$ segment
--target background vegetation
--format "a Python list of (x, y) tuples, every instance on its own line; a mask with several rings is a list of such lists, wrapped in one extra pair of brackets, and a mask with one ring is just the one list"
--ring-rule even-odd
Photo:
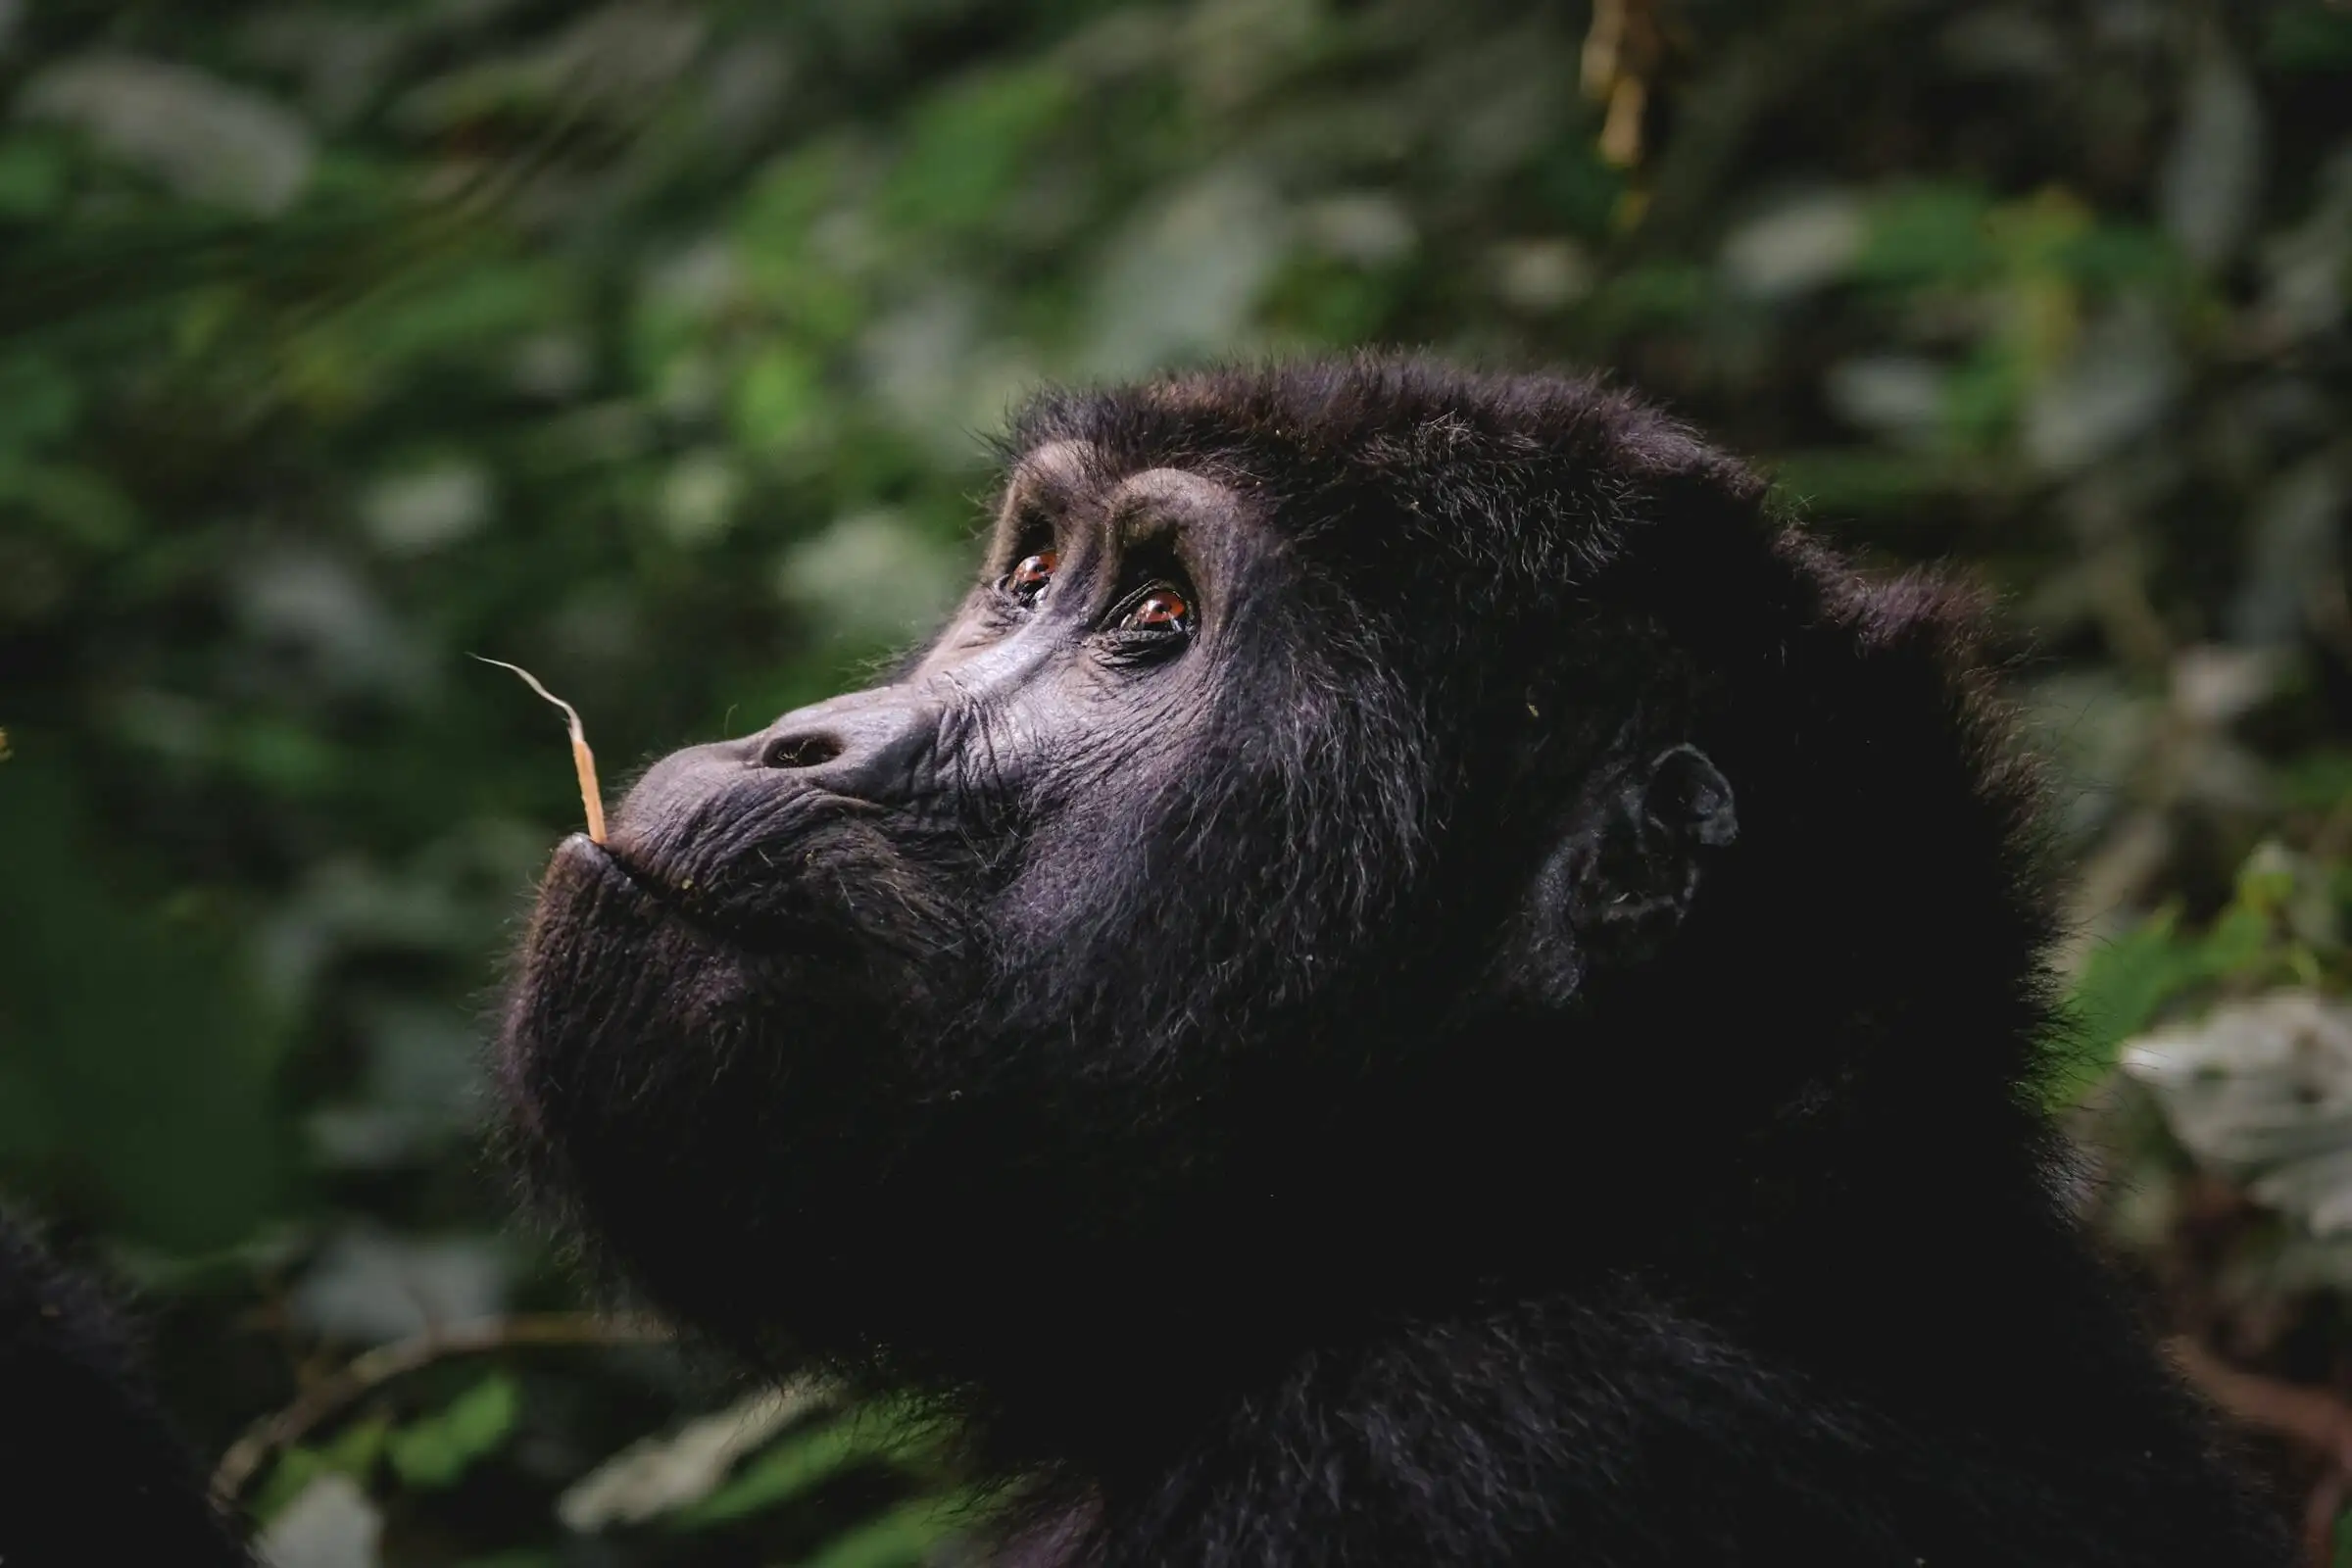
[(949, 1476), (888, 1411), (848, 1420), (812, 1392), (750, 1402), (624, 1325), (596, 1329), (479, 1154), (483, 1015), (542, 854), (578, 813), (553, 716), (468, 651), (525, 662), (580, 707), (609, 764), (751, 726), (846, 682), (956, 593), (970, 562), (984, 432), (1039, 378), (1121, 375), (1216, 354), (1403, 341), (1511, 365), (1606, 365), (1769, 465), (1820, 530), (1886, 565), (1955, 557), (2004, 592), (2022, 696), (2064, 773), (2082, 1110), (2123, 1180), (2087, 1201), (2158, 1285), (2192, 1366), (2258, 1437), (2319, 1561), (2331, 1554), (2352, 1419), (2352, 1018), (2340, 1006), (2352, 846), (2352, 623), (2343, 567), (2352, 468), (2352, 13), (2320, 0), (1598, 0), (1597, 7), (1483, 0), (0, 0), (0, 1180), (144, 1292), (173, 1403), (209, 1452), (289, 1405), (245, 1492), (280, 1564), (903, 1563), (956, 1554)]

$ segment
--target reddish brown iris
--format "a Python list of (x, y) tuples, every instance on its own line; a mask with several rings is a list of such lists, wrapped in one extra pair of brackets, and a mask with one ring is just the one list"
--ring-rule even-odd
[(1057, 554), (1051, 550), (1027, 557), (1014, 566), (1004, 581), (1006, 591), (1025, 605), (1034, 605), (1044, 596), (1057, 562)]
[(1185, 598), (1173, 590), (1163, 588), (1152, 591), (1135, 605), (1125, 618), (1125, 625), (1133, 629), (1153, 630), (1181, 627), (1190, 621), (1191, 608)]

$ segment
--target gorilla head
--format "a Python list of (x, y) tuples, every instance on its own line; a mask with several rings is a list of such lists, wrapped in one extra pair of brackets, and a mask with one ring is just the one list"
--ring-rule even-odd
[[(1194, 374), (1117, 392), (1046, 397), (1015, 423), (987, 561), (959, 610), (889, 681), (658, 763), (619, 807), (607, 849), (571, 838), (549, 870), (507, 1013), (502, 1061), (517, 1137), (538, 1178), (660, 1303), (772, 1365), (812, 1361), (955, 1397), (1006, 1464), (1145, 1475), (1311, 1363), (1394, 1331), (1578, 1297), (1602, 1279), (1667, 1281), (1666, 1299), (1799, 1360), (1887, 1343), (1886, 1297), (1925, 1278), (1900, 1237), (2008, 1250), (2046, 1211), (2029, 1087), (2044, 904), (2023, 845), (2029, 791), (1982, 714), (1951, 597), (1918, 582), (1870, 589), (1765, 514), (1757, 480), (1667, 420), (1593, 383), (1366, 362)], [(2041, 1377), (2052, 1356), (1967, 1272), (1923, 1296)], [(1901, 1222), (1862, 1268), (1856, 1228)], [(1952, 1377), (1952, 1399), (1994, 1399), (1988, 1381)]]

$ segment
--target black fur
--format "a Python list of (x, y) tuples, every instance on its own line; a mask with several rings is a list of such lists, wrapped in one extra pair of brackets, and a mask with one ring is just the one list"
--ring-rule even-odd
[(120, 1319), (90, 1282), (62, 1268), (23, 1231), (0, 1217), (0, 1564), (8, 1568), (83, 1568), (97, 1564), (152, 1564), (162, 1568), (226, 1568), (249, 1561), (222, 1516), (211, 1504), (192, 1458), (156, 1405)]
[[(1215, 372), (1039, 402), (1004, 445), (1013, 477), (981, 586), (893, 682), (659, 763), (616, 813), (610, 855), (574, 839), (551, 868), (510, 1005), (502, 1057), (517, 1145), (539, 1184), (660, 1301), (775, 1368), (813, 1362), (940, 1397), (1049, 1526), (1030, 1550), (1108, 1565), (1446, 1562), (2248, 1565), (2285, 1562), (2283, 1537), (2214, 1457), (2208, 1425), (2162, 1367), (2053, 1195), (2058, 1150), (2035, 1105), (2050, 902), (2034, 845), (2034, 790), (1985, 694), (1965, 600), (1925, 578), (1874, 586), (1767, 514), (1754, 476), (1636, 401), (1589, 382), (1367, 361)], [(1189, 636), (1118, 631), (1122, 606), (1158, 581), (1193, 604)], [(997, 581), (1048, 546), (1060, 560), (1034, 607)]]

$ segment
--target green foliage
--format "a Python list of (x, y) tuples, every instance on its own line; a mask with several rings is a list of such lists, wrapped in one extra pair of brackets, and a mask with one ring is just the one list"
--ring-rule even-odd
[(278, 1457), (267, 1482), (251, 1502), (251, 1516), (264, 1523), (277, 1516), (318, 1478), (335, 1473), (366, 1485), (382, 1457), (392, 1429), (388, 1418), (378, 1415), (351, 1424), (326, 1445), (294, 1446)]
[(943, 1497), (918, 1499), (900, 1506), (840, 1536), (808, 1560), (804, 1568), (894, 1568), (931, 1561), (938, 1545), (967, 1524), (975, 1499), (966, 1494), (952, 1494)]
[(430, 1489), (449, 1487), (478, 1460), (496, 1451), (514, 1430), (520, 1396), (514, 1378), (496, 1372), (480, 1380), (442, 1410), (394, 1430), (386, 1439), (385, 1453), (395, 1474), (409, 1487)]
[(912, 230), (948, 235), (977, 233), (1001, 220), (1004, 203), (1029, 179), (1043, 140), (1069, 118), (1078, 98), (1065, 73), (1052, 64), (1037, 63), (989, 72), (917, 102), (907, 120), (897, 164), (878, 195), (883, 220)]
[(284, 1199), (290, 1172), (271, 1077), (286, 1035), (244, 983), (220, 910), (196, 901), (176, 919), (153, 889), (142, 899), (109, 873), (101, 840), (65, 772), (48, 758), (19, 757), (0, 768), (0, 820), (44, 828), (18, 834), (0, 884), (0, 1158), (45, 1172), (51, 1197), (109, 1216), (124, 1236), (190, 1252), (238, 1241)]
[(266, 1522), (277, 1516), (322, 1475), (339, 1474), (369, 1488), (385, 1467), (401, 1486), (424, 1492), (443, 1490), (460, 1481), (472, 1466), (504, 1446), (515, 1430), (520, 1404), (518, 1384), (508, 1374), (493, 1373), (478, 1380), (442, 1408), (400, 1424), (381, 1411), (351, 1422), (324, 1443), (292, 1446), (277, 1457), (250, 1505), (253, 1518)]
[(2167, 904), (2118, 936), (2091, 949), (2066, 1000), (2054, 1051), (2058, 1060), (2051, 1091), (2054, 1103), (2070, 1103), (2112, 1069), (2122, 1044), (2155, 1023), (2169, 1006), (2185, 999), (2275, 984), (2302, 984), (2346, 979), (2347, 954), (2332, 928), (2316, 944), (2308, 919), (2298, 919), (2297, 899), (2306, 894), (2328, 898), (2328, 871), (2266, 845), (2240, 867), (2232, 899), (2201, 931), (2184, 931), (2178, 904)]
[(2168, 905), (2121, 936), (2092, 950), (2069, 998), (2065, 1015), (2071, 1026), (2069, 1087), (2078, 1089), (2105, 1074), (2122, 1043), (2153, 1020), (2163, 1004), (2205, 978), (2203, 944), (2179, 933), (2179, 908)]
[(2267, 60), (2291, 71), (2334, 74), (2352, 72), (2352, 19), (2341, 8), (2319, 0), (2308, 1), (2279, 7), (2271, 14), (2262, 46)]
[[(807, 1431), (793, 1433), (744, 1464), (724, 1486), (671, 1517), (675, 1528), (693, 1530), (727, 1523), (799, 1500), (844, 1472), (860, 1465), (918, 1461), (934, 1455), (946, 1435), (943, 1427), (887, 1403), (856, 1410)], [(876, 1541), (904, 1539), (908, 1526), (904, 1520)]]
[(2352, 807), (2352, 748), (2327, 747), (2296, 757), (2281, 768), (2278, 784), (2283, 804), (2303, 810), (2333, 811)]
[(1861, 282), (1905, 289), (1981, 283), (1994, 277), (2001, 265), (2001, 254), (1991, 226), (1992, 204), (1981, 191), (1955, 185), (1917, 185), (1889, 192), (1873, 205), (1866, 238), (1853, 263), (1853, 273)]
[[(224, 1436), (283, 1399), (444, 1287), (471, 1312), (577, 1301), (566, 1275), (537, 1256), (496, 1281), (388, 1275), (363, 1312), (324, 1276), (342, 1239), (474, 1243), (501, 1227), (506, 1196), (481, 1170), (479, 1021), (535, 868), (579, 810), (560, 740), (535, 703), (466, 653), (520, 660), (579, 707), (612, 777), (677, 742), (747, 730), (857, 678), (958, 588), (986, 507), (984, 432), (1038, 380), (1273, 348), (1403, 342), (1508, 364), (1609, 367), (1765, 464), (1824, 532), (1891, 565), (1955, 556), (1987, 579), (2045, 657), (2031, 678), (2106, 682), (2123, 718), (2066, 728), (2062, 819), (2127, 914), (2077, 976), (2054, 1076), (2076, 1096), (2137, 1029), (2238, 989), (2343, 981), (2348, 765), (2339, 584), (2351, 235), (2340, 101), (2352, 24), (2322, 0), (2158, 10), (2159, 27), (2076, 27), (2028, 8), (1698, 7), (1677, 28), (1631, 164), (1601, 155), (1599, 107), (1577, 98), (1586, 14), (1423, 0), (1372, 7), (1237, 0), (517, 6), (236, 0), (211, 7), (0, 7), (0, 1180), (123, 1247), (192, 1329), (164, 1347), (171, 1385), (200, 1432)], [(266, 1514), (329, 1470), (359, 1478), (402, 1533), (483, 1562), (570, 1560), (552, 1503), (578, 1476), (696, 1401), (635, 1363), (586, 1357), (530, 1374), (497, 1357), (454, 1402), (400, 1423), (366, 1411), (266, 1480)], [(949, 1458), (840, 1423), (787, 1432), (698, 1505), (693, 1527), (600, 1539), (598, 1561), (915, 1561), (935, 1538), (917, 1494), (955, 1481)], [(2189, 676), (2215, 647), (2275, 662), (2266, 692), (2222, 713)], [(2266, 837), (2288, 847), (2292, 888), (2236, 870)]]

